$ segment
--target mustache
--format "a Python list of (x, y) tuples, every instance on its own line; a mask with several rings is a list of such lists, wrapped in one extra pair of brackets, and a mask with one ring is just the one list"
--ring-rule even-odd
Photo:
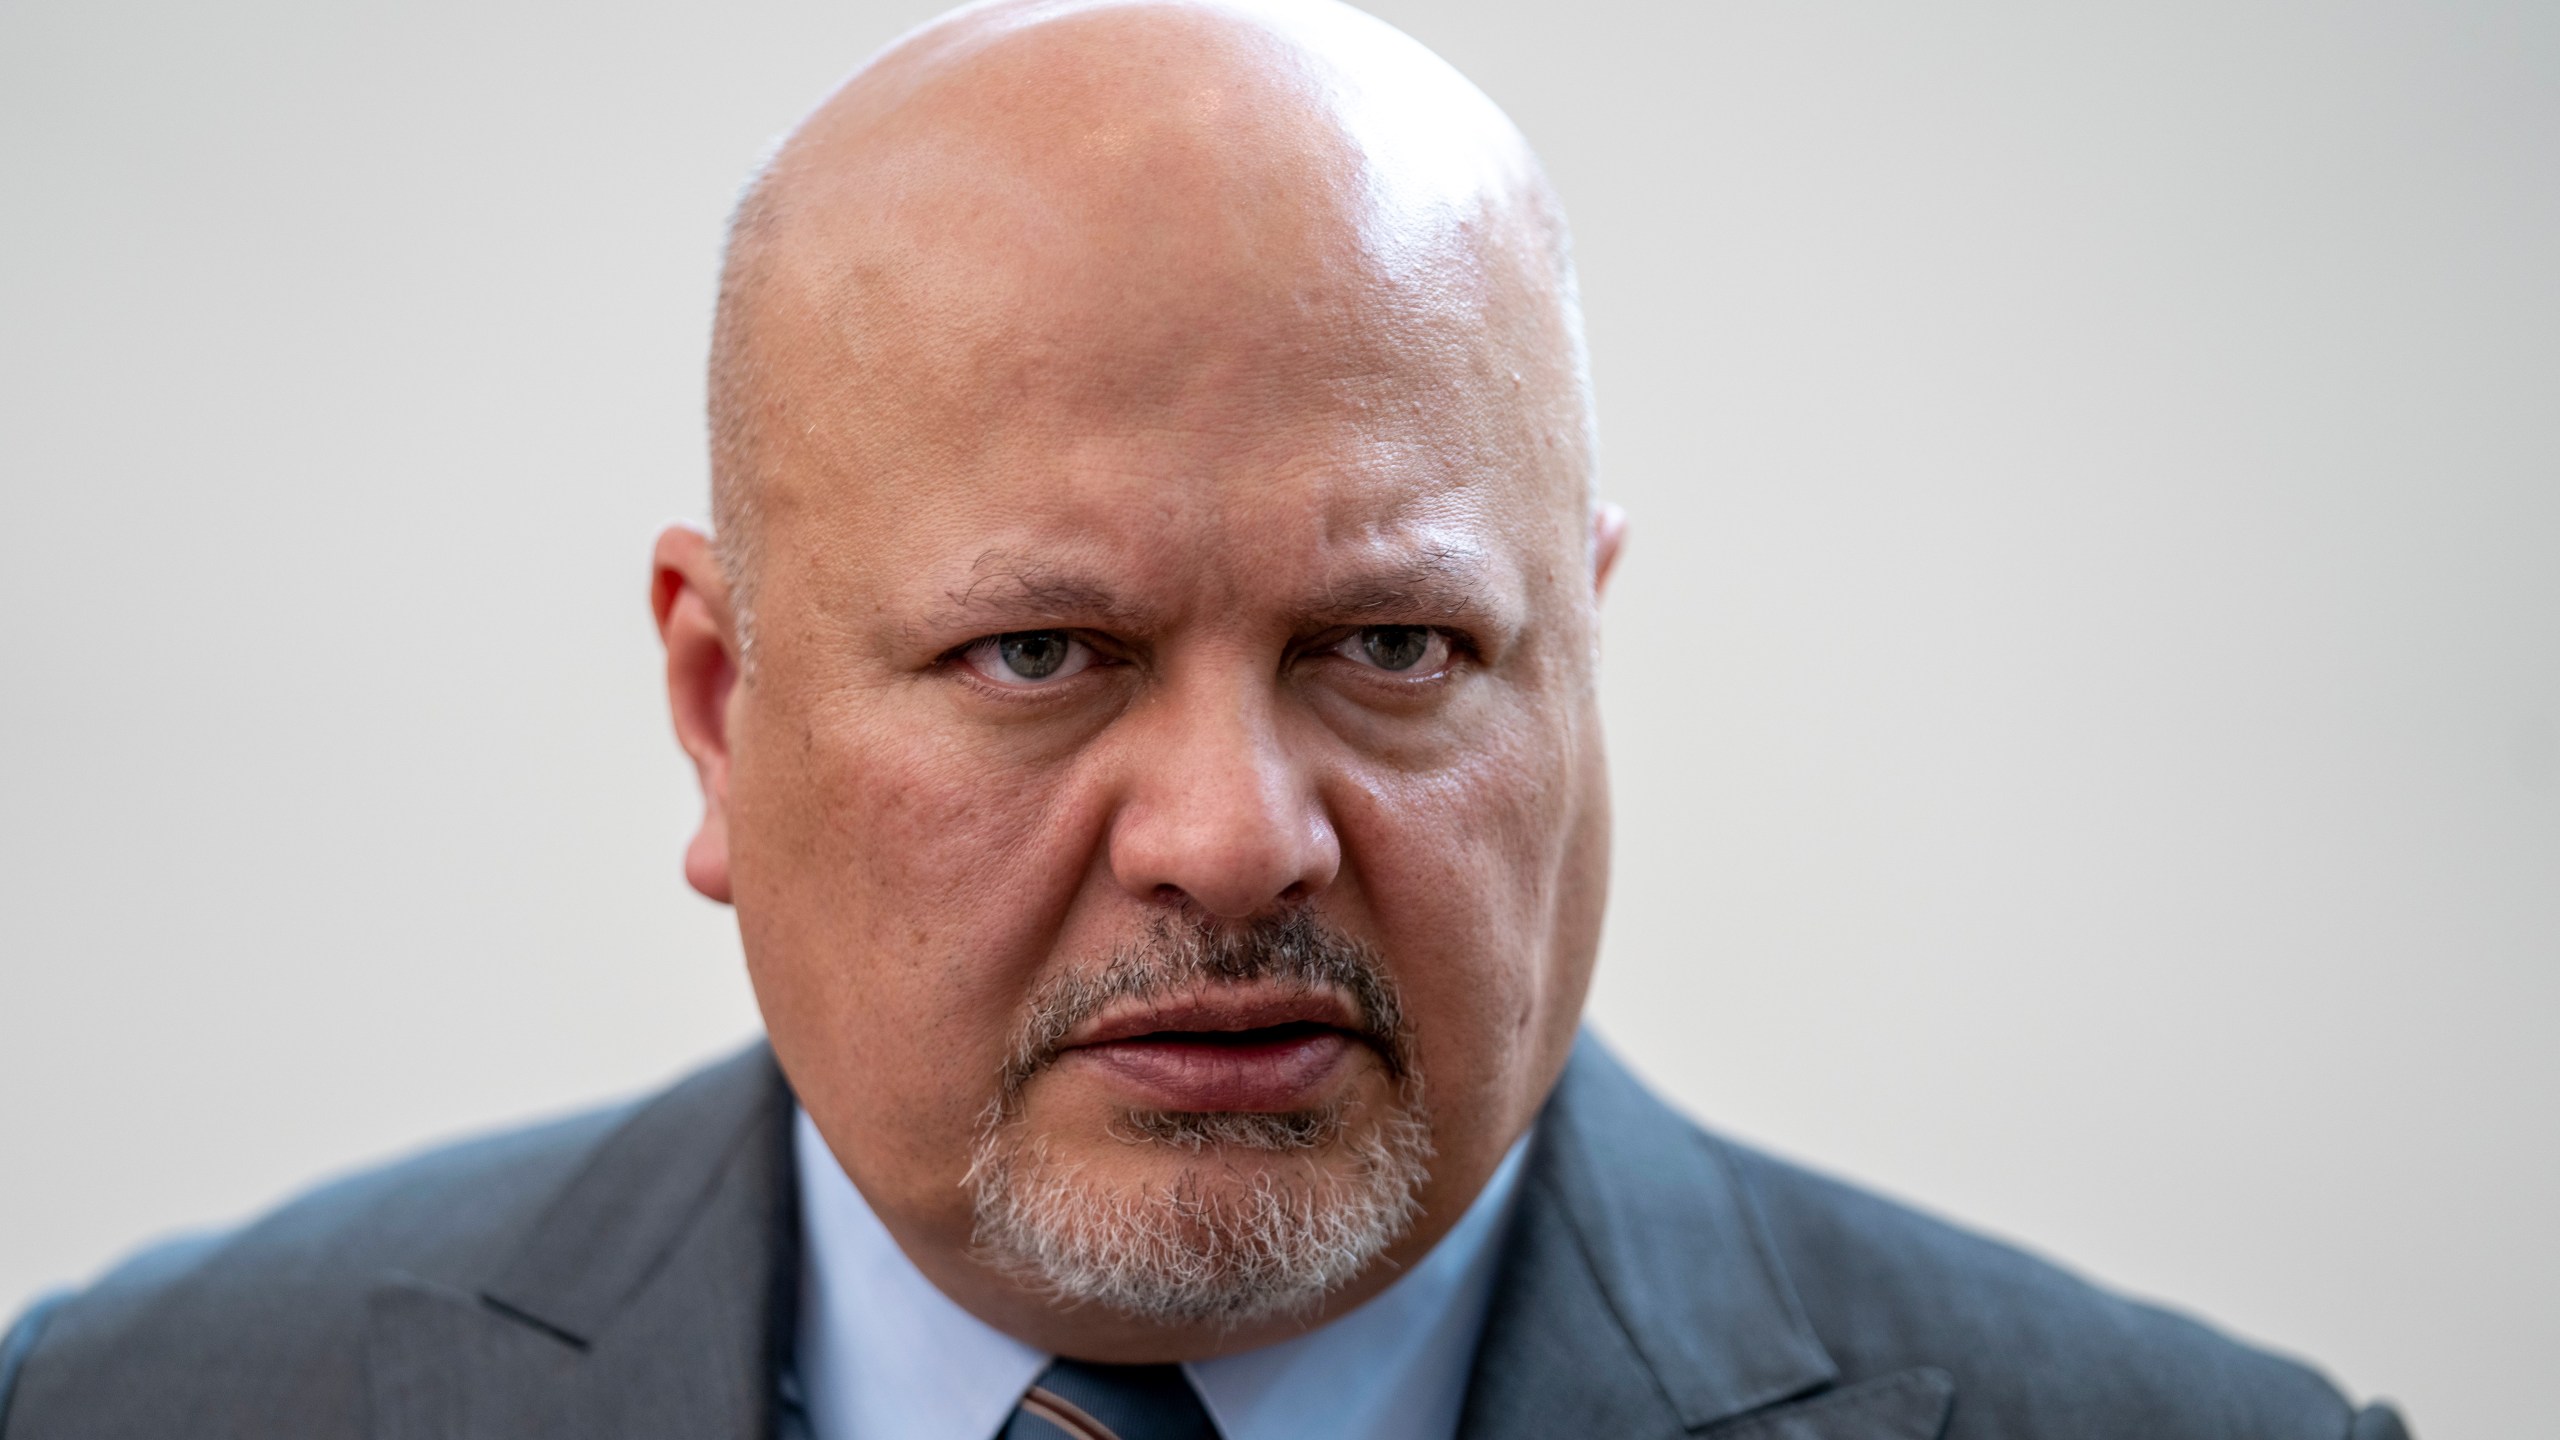
[(1304, 908), (1238, 926), (1222, 926), (1190, 913), (1158, 916), (1144, 936), (1121, 946), (1097, 969), (1062, 974), (1042, 984), (1030, 998), (1003, 1072), (999, 1104), (1009, 1107), (1024, 1085), (1060, 1055), (1066, 1036), (1110, 1004), (1178, 995), (1224, 983), (1275, 982), (1312, 992), (1338, 991), (1349, 998), (1357, 1016), (1355, 1034), (1379, 1053), (1393, 1079), (1403, 1081), (1410, 1069), (1410, 1044), (1398, 991), (1373, 945), (1329, 928)]

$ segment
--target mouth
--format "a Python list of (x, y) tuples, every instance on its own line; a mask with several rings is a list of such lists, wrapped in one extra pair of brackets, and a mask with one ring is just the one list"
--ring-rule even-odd
[(1111, 1005), (1067, 1035), (1057, 1063), (1089, 1072), (1131, 1109), (1210, 1113), (1281, 1113), (1313, 1109), (1325, 1104), (1367, 1044), (1356, 1008), (1339, 994), (1247, 984)]

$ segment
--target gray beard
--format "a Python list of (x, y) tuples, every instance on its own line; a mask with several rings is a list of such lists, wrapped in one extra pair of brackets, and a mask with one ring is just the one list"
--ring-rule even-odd
[[(1145, 943), (1123, 950), (1098, 975), (1065, 977), (1036, 996), (976, 1145), (969, 1175), (978, 1255), (1008, 1275), (1068, 1305), (1092, 1304), (1141, 1323), (1224, 1328), (1307, 1313), (1366, 1270), (1412, 1227), (1433, 1154), (1419, 1076), (1411, 1068), (1395, 994), (1373, 952), (1323, 930), (1303, 913), (1240, 932), (1166, 922)], [(1382, 1115), (1347, 1105), (1283, 1114), (1129, 1111), (1109, 1129), (1110, 1139), (1135, 1147), (1163, 1146), (1200, 1157), (1168, 1179), (1130, 1188), (1107, 1187), (1024, 1131), (1020, 1091), (1053, 1059), (1058, 1042), (1088, 1015), (1119, 998), (1174, 992), (1221, 980), (1275, 979), (1348, 990), (1395, 1082), (1395, 1099)], [(1283, 1155), (1332, 1153), (1335, 1165), (1271, 1167), (1244, 1184), (1217, 1157), (1230, 1149)]]
[[(982, 1136), (972, 1173), (977, 1248), (1003, 1271), (1068, 1304), (1093, 1304), (1130, 1319), (1166, 1326), (1234, 1326), (1305, 1313), (1365, 1271), (1411, 1227), (1432, 1153), (1427, 1127), (1409, 1099), (1401, 1098), (1392, 1112), (1350, 1136), (1339, 1118), (1228, 1114), (1137, 1117), (1116, 1137), (1136, 1144), (1170, 1144), (1202, 1155), (1202, 1165), (1171, 1180), (1125, 1191), (1104, 1188), (1078, 1167), (1054, 1160), (1043, 1142), (1000, 1130)], [(1341, 1147), (1350, 1163), (1339, 1176), (1304, 1166), (1285, 1179), (1266, 1171), (1247, 1185), (1217, 1183), (1216, 1148), (1280, 1151)]]

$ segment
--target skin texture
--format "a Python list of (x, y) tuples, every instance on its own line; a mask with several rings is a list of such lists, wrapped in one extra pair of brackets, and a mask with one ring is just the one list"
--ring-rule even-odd
[[(679, 526), (659, 538), (652, 591), (678, 737), (700, 773), (706, 811), (684, 866), (696, 889), (733, 905), (775, 1052), (822, 1134), (909, 1257), (959, 1304), (1034, 1345), (1093, 1360), (1188, 1360), (1271, 1342), (1358, 1304), (1424, 1253), (1462, 1213), (1553, 1086), (1583, 1007), (1607, 882), (1606, 781), (1594, 691), (1598, 602), (1621, 520), (1589, 499), (1588, 403), (1558, 213), (1522, 141), (1488, 101), (1413, 42), (1351, 11), (1152, 4), (977, 8), (925, 27), (861, 70), (802, 124), (742, 210), (714, 349), (714, 430), (723, 542)], [(1298, 908), (1375, 949), (1399, 989), (1437, 1156), (1414, 1229), (1317, 1313), (1228, 1329), (1155, 1326), (1057, 1303), (973, 1256), (965, 1170), (1027, 997), (1047, 978), (1090, 969), (1170, 912), (1233, 925)], [(1249, 1185), (1259, 1169), (1334, 1164), (1334, 1156), (1131, 1146), (1105, 1133), (1128, 1099), (1106, 1066), (1062, 1064), (1025, 1087), (1024, 1124), (1102, 1182)], [(1055, 628), (1077, 640), (1073, 673), (1026, 688), (985, 670), (986, 637)], [(1432, 659), (1401, 674), (1363, 661), (1362, 626), (1434, 626)], [(1386, 1067), (1363, 1047), (1333, 1082), (1357, 1115), (1390, 1099)]]

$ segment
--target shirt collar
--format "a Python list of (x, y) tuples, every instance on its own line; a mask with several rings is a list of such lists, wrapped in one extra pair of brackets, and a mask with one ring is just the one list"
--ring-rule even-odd
[[(802, 1296), (796, 1362), (812, 1440), (990, 1440), (1053, 1357), (986, 1324), (941, 1293), (902, 1253), (802, 1111), (794, 1114), (793, 1139), (804, 1235)], [(1184, 1366), (1226, 1440), (1442, 1440), (1454, 1436), (1493, 1285), (1495, 1265), (1528, 1141), (1514, 1145), (1462, 1218), (1415, 1267), (1361, 1306), (1303, 1335), (1267, 1347)]]

